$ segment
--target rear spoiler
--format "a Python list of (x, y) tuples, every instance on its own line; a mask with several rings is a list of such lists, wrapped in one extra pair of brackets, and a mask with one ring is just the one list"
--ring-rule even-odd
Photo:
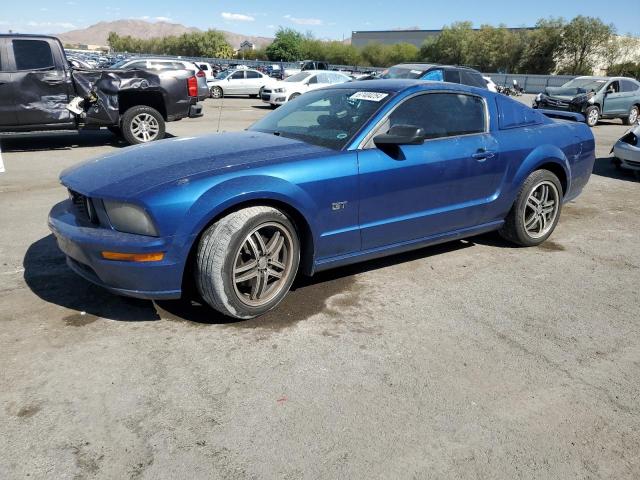
[(565, 120), (569, 120), (579, 122), (585, 122), (585, 118), (582, 114), (574, 112), (563, 111), (543, 109), (538, 109), (539, 112), (550, 118)]

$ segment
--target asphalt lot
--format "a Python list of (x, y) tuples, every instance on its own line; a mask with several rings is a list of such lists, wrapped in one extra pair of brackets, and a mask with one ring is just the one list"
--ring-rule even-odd
[[(106, 478), (325, 479), (331, 478), (640, 479), (640, 247), (640, 183), (631, 175), (617, 172), (609, 163), (609, 149), (626, 128), (617, 119), (595, 127), (598, 159), (585, 193), (565, 208), (552, 239), (536, 249), (512, 248), (492, 234), (327, 272), (300, 282), (279, 308), (260, 320), (231, 323), (203, 307), (175, 302), (154, 303), (117, 297), (85, 282), (68, 270), (47, 229), (46, 217), (51, 206), (67, 195), (56, 179), (61, 170), (97, 154), (122, 147), (109, 132), (36, 134), (0, 138), (6, 171), (0, 179), (0, 478), (66, 479)], [(269, 111), (257, 99), (206, 100), (204, 118), (168, 124), (168, 133), (179, 136), (243, 128)]]

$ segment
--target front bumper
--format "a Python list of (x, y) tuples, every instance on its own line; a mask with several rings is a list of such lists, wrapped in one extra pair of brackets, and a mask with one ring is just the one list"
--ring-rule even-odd
[[(54, 206), (49, 215), (48, 224), (57, 241), (59, 247), (67, 258), (67, 263), (72, 270), (87, 280), (120, 295), (146, 299), (173, 299), (181, 297), (182, 278), (185, 262), (181, 254), (184, 243), (175, 237), (150, 237), (119, 232), (102, 227), (97, 227), (83, 222), (77, 218), (70, 200), (66, 200)], [(138, 263), (134, 262), (106, 260), (101, 255), (101, 251), (110, 251), (134, 253), (166, 252), (163, 261)]]
[(261, 100), (272, 105), (281, 105), (287, 102), (287, 93), (285, 92), (278, 93), (271, 91), (263, 91), (261, 96)]
[(584, 113), (586, 106), (582, 103), (580, 104), (572, 103), (568, 101), (554, 99), (546, 97), (539, 100), (534, 100), (532, 106), (535, 109), (541, 109), (563, 111), (580, 113)]
[(640, 171), (640, 147), (631, 145), (620, 140), (614, 145), (613, 150), (614, 156), (620, 160), (620, 167), (631, 170)]

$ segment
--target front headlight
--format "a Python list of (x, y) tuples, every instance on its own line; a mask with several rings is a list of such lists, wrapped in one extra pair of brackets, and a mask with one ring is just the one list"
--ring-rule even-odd
[(158, 236), (157, 231), (151, 220), (145, 211), (139, 206), (127, 203), (115, 201), (104, 200), (103, 202), (107, 214), (112, 225), (116, 230), (127, 233), (151, 236)]
[(535, 98), (537, 102), (540, 102), (541, 101), (543, 96), (542, 93), (540, 93), (535, 97), (537, 98)]
[(272, 91), (275, 93), (284, 93), (285, 91), (285, 89), (283, 88), (277, 88)]

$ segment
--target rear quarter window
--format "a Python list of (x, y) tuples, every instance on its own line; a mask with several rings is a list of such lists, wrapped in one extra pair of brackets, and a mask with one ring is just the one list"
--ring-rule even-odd
[(502, 95), (495, 96), (498, 110), (498, 121), (500, 129), (508, 129), (540, 124), (544, 123), (544, 119), (543, 114), (517, 101)]

